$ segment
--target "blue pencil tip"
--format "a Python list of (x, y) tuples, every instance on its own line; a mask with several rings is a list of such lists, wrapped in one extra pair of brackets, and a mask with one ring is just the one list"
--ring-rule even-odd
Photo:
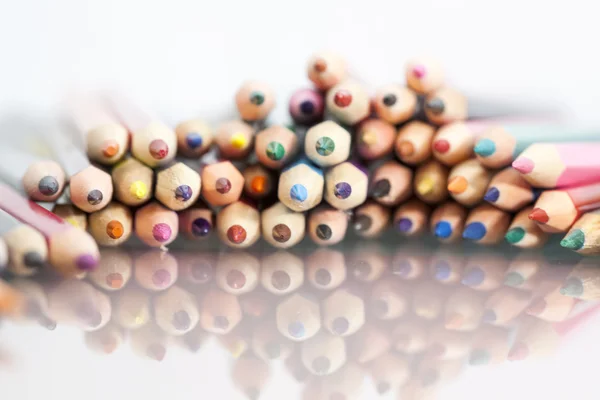
[(490, 187), (484, 197), (484, 199), (485, 201), (493, 203), (497, 201), (499, 197), (500, 193), (498, 189), (495, 187)]
[(308, 192), (305, 186), (301, 184), (294, 184), (290, 190), (290, 195), (291, 199), (295, 201), (302, 202), (306, 200), (308, 196)]
[(193, 132), (187, 135), (186, 140), (187, 144), (191, 149), (195, 149), (201, 147), (203, 142), (203, 138), (197, 133)]
[(472, 222), (466, 226), (462, 234), (463, 238), (471, 240), (477, 241), (481, 239), (486, 235), (487, 231), (485, 225), (480, 222)]
[(484, 139), (479, 140), (474, 147), (474, 152), (478, 155), (482, 157), (488, 157), (494, 154), (496, 150), (496, 148), (495, 144), (492, 140), (484, 138)]
[(485, 277), (485, 273), (482, 269), (478, 267), (474, 267), (467, 272), (461, 281), (462, 284), (469, 286), (477, 286), (484, 282)]
[(435, 273), (434, 275), (436, 279), (442, 281), (447, 280), (450, 276), (451, 269), (449, 263), (441, 260), (441, 261), (437, 262), (435, 266)]
[(449, 238), (452, 234), (453, 233), (451, 225), (446, 221), (439, 221), (435, 226), (435, 228), (434, 233), (436, 237), (444, 239)]

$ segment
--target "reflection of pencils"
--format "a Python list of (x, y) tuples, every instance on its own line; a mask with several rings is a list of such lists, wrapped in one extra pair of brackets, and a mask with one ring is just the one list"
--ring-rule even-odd
[[(4, 185), (0, 184), (0, 208), (17, 219), (33, 227), (42, 233), (49, 243), (49, 262), (62, 273), (68, 276), (75, 275), (81, 272), (94, 269), (98, 263), (99, 251), (96, 243), (89, 234), (71, 226), (42, 207), (30, 201), (26, 201), (15, 192)], [(74, 242), (78, 246), (73, 246)]]

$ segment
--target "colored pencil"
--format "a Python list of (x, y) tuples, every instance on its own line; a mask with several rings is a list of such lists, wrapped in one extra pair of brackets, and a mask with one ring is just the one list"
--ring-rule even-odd
[(469, 366), (476, 366), (495, 365), (505, 362), (509, 349), (509, 337), (510, 331), (502, 327), (488, 326), (484, 326), (474, 332), (472, 339), (471, 350), (469, 358)]
[(458, 241), (461, 237), (464, 227), (467, 211), (463, 206), (453, 201), (448, 201), (436, 207), (431, 214), (430, 223), (430, 230), (435, 237), (440, 241), (446, 243), (452, 243)]
[(88, 156), (91, 161), (106, 165), (110, 165), (114, 164), (122, 159), (129, 149), (129, 135), (127, 130), (118, 120), (103, 101), (99, 97), (91, 96), (76, 95), (68, 101), (69, 112), (72, 119), (79, 132)]
[(348, 271), (356, 281), (369, 282), (377, 281), (387, 270), (390, 263), (390, 259), (388, 255), (384, 250), (383, 245), (375, 241), (364, 241), (359, 244), (353, 246), (346, 263)]
[(143, 204), (151, 198), (154, 191), (154, 176), (152, 171), (149, 167), (132, 157), (124, 160), (114, 166), (111, 173), (114, 187), (115, 198), (122, 203), (131, 206), (138, 206)]
[(371, 238), (378, 237), (389, 225), (391, 213), (390, 209), (372, 201), (368, 200), (367, 201), (355, 209), (351, 224), (353, 231), (359, 236), (365, 238)]
[(289, 248), (299, 243), (304, 238), (305, 230), (305, 215), (302, 213), (295, 212), (286, 207), (283, 203), (279, 202), (261, 212), (261, 226), (263, 239), (273, 246), (279, 248)]
[(334, 245), (340, 242), (344, 239), (347, 229), (349, 216), (345, 212), (333, 208), (326, 205), (322, 205), (310, 211), (308, 215), (308, 224), (307, 228), (308, 234), (312, 241), (319, 245), (325, 246)]
[(424, 319), (419, 318), (415, 315), (411, 315), (405, 320), (400, 320), (393, 328), (391, 338), (393, 342), (393, 345), (396, 350), (406, 354), (414, 354), (421, 353), (427, 347), (427, 336), (431, 327), (429, 322)]
[(325, 184), (324, 197), (325, 201), (335, 208), (345, 211), (356, 207), (364, 203), (367, 197), (369, 181), (366, 169), (359, 165), (352, 162), (343, 162), (328, 170), (325, 175)]
[(217, 233), (222, 242), (233, 248), (246, 248), (254, 244), (260, 237), (260, 215), (258, 210), (253, 206), (242, 201), (238, 201), (223, 208), (217, 213), (216, 220), (216, 225)]
[(150, 312), (150, 298), (149, 293), (142, 289), (135, 286), (130, 285), (124, 290), (119, 292), (113, 302), (113, 321), (125, 329), (132, 330), (138, 329), (150, 321), (151, 317)]
[(561, 246), (575, 251), (581, 254), (596, 254), (600, 253), (600, 210), (586, 212), (576, 221), (567, 234), (560, 242)]
[(378, 395), (383, 395), (391, 391), (396, 391), (406, 383), (411, 375), (410, 364), (409, 360), (406, 356), (388, 353), (382, 355), (371, 362), (368, 369), (371, 377), (374, 382)]
[(285, 299), (278, 304), (275, 311), (278, 329), (281, 334), (292, 341), (304, 341), (316, 335), (321, 327), (321, 317), (320, 306), (313, 298), (302, 292), (296, 292)]
[(445, 79), (443, 67), (438, 61), (428, 57), (418, 57), (410, 60), (406, 63), (405, 70), (405, 76), (408, 87), (416, 92), (420, 94), (428, 94), (441, 88), (444, 84)]
[(529, 218), (529, 216), (533, 210), (532, 206), (524, 208), (516, 214), (508, 228), (505, 236), (505, 240), (512, 245), (523, 248), (537, 248), (542, 246), (547, 242), (549, 235), (541, 229), (537, 223)]
[(311, 162), (305, 159), (302, 159), (290, 165), (283, 170), (279, 178), (278, 191), (278, 197), (281, 202), (294, 211), (300, 212), (309, 210), (315, 207), (321, 202), (323, 195), (324, 178), (322, 170), (313, 165)]
[(134, 276), (135, 280), (139, 286), (147, 290), (154, 291), (160, 291), (165, 290), (172, 286), (178, 279), (178, 263), (176, 258), (167, 252), (151, 249), (134, 258)]
[(566, 232), (575, 222), (582, 213), (594, 210), (600, 208), (600, 183), (594, 183), (583, 186), (560, 190), (551, 190), (545, 191), (541, 194), (536, 202), (532, 211), (529, 215), (529, 218), (537, 222), (542, 230), (552, 233), (561, 232)]
[(303, 285), (304, 281), (304, 260), (294, 254), (284, 251), (279, 251), (266, 256), (261, 259), (261, 271), (260, 280), (263, 287), (269, 292), (277, 295), (281, 295), (293, 292)]
[(38, 272), (40, 268), (44, 266), (48, 259), (48, 246), (44, 237), (41, 233), (28, 225), (22, 224), (5, 212), (0, 210), (0, 236), (2, 239), (2, 249), (4, 250), (3, 262), (0, 262), (0, 270), (6, 265), (8, 265), (8, 270), (18, 276), (30, 276)]
[(244, 184), (244, 178), (238, 169), (229, 161), (223, 161), (204, 166), (201, 171), (201, 179), (202, 185), (201, 192), (202, 196), (206, 202), (213, 206), (224, 206), (232, 203), (236, 201), (240, 198)]
[(495, 121), (487, 120), (474, 120), (472, 121), (457, 121), (446, 125), (439, 128), (432, 142), (432, 152), (434, 157), (446, 165), (451, 166), (455, 165), (467, 160), (473, 156), (473, 149), (476, 138), (484, 132)]
[(425, 99), (424, 111), (427, 118), (431, 123), (438, 125), (443, 125), (453, 122), (465, 120), (468, 115), (468, 108), (466, 96), (454, 89), (447, 87), (442, 87), (429, 93)]
[(413, 183), (415, 195), (424, 202), (430, 204), (438, 204), (446, 200), (448, 196), (447, 184), (449, 171), (447, 167), (435, 160), (430, 160), (421, 165), (415, 170)]
[(199, 318), (199, 311), (196, 298), (190, 293), (183, 289), (177, 286), (172, 287), (154, 297), (152, 301), (155, 319), (156, 324), (169, 335), (180, 336), (190, 331), (198, 324)]
[(517, 334), (508, 354), (507, 359), (510, 361), (521, 361), (530, 358), (546, 358), (553, 354), (558, 347), (561, 340), (562, 331), (554, 327), (554, 324), (532, 317), (525, 318), (523, 317), (520, 324)]
[(276, 179), (271, 172), (260, 164), (248, 165), (242, 172), (242, 176), (244, 177), (244, 194), (254, 200), (260, 200), (273, 194), (277, 185)]
[(115, 352), (118, 348), (122, 346), (125, 341), (124, 332), (119, 326), (109, 323), (100, 330), (92, 332), (86, 332), (84, 339), (87, 348), (99, 354), (109, 355)]
[(373, 170), (370, 178), (371, 182), (369, 194), (379, 203), (388, 206), (396, 206), (405, 201), (412, 195), (412, 185), (411, 185), (413, 174), (412, 170), (395, 161), (387, 161)]
[(55, 330), (57, 323), (49, 317), (48, 300), (47, 292), (48, 288), (37, 282), (27, 277), (17, 277), (10, 280), (10, 286), (23, 296), (25, 301), (23, 305), (23, 315), (18, 317), (23, 317), (30, 321), (34, 322), (38, 325), (43, 327), (48, 330)]
[(492, 177), (492, 173), (481, 165), (476, 159), (470, 159), (455, 166), (451, 169), (448, 178), (448, 190), (453, 198), (458, 202), (466, 206), (471, 207), (481, 202), (485, 194), (489, 183)]
[(264, 388), (265, 388), (270, 377), (270, 365), (265, 362), (264, 361), (252, 356), (244, 356), (237, 359), (233, 366), (231, 374), (231, 379), (235, 387), (244, 394), (249, 399), (258, 399), (261, 395)]
[(475, 254), (469, 257), (465, 265), (461, 283), (475, 290), (485, 291), (489, 291), (497, 289), (502, 285), (506, 271), (508, 267), (508, 262), (503, 255), (491, 253), (482, 253), (480, 254)]
[(52, 210), (53, 213), (73, 226), (82, 230), (86, 231), (88, 227), (88, 214), (87, 214), (73, 205), (71, 204), (55, 204)]
[(199, 174), (194, 170), (182, 162), (177, 162), (169, 166), (166, 166), (162, 169), (156, 172), (155, 198), (168, 208), (176, 211), (180, 211), (188, 207), (194, 203), (200, 195), (201, 187), (201, 179)]
[(380, 280), (373, 285), (370, 296), (370, 308), (375, 317), (382, 320), (395, 320), (405, 315), (408, 311), (410, 307), (410, 297), (411, 295), (410, 286), (402, 282), (387, 280)]
[(117, 246), (127, 241), (131, 235), (132, 231), (132, 215), (129, 208), (117, 202), (111, 202), (107, 207), (102, 210), (89, 214), (89, 231), (99, 245), (104, 246)]
[(90, 271), (86, 277), (94, 284), (101, 289), (108, 291), (115, 291), (123, 289), (129, 281), (132, 275), (133, 263), (131, 256), (128, 252), (118, 249), (103, 249), (101, 258), (98, 266), (94, 271)]
[(575, 297), (570, 297), (561, 293), (561, 287), (556, 287), (550, 292), (533, 293), (533, 299), (526, 311), (527, 314), (546, 321), (553, 322), (559, 322), (565, 320), (571, 313), (577, 301)]
[(434, 326), (428, 338), (429, 344), (428, 348), (425, 352), (425, 359), (436, 359), (441, 361), (449, 360), (464, 359), (470, 351), (470, 340), (471, 336), (470, 332), (465, 332), (454, 330), (449, 330), (442, 327), (436, 327)]
[(295, 91), (290, 98), (289, 103), (288, 111), (292, 119), (296, 124), (303, 125), (310, 125), (321, 122), (323, 120), (324, 108), (324, 99), (322, 94), (318, 90), (308, 88), (306, 89), (300, 89)]
[(303, 364), (312, 374), (319, 376), (330, 375), (340, 369), (346, 363), (346, 345), (343, 337), (332, 335), (326, 331), (322, 331), (303, 343), (300, 350)]
[(498, 243), (505, 235), (510, 223), (510, 215), (505, 212), (494, 207), (488, 204), (482, 204), (471, 210), (467, 217), (462, 235), (464, 239), (467, 239), (483, 245), (489, 245)]
[(356, 150), (359, 156), (365, 160), (376, 160), (391, 154), (393, 149), (396, 136), (396, 128), (391, 124), (379, 119), (367, 119), (359, 125), (356, 134)]
[(374, 109), (379, 118), (393, 125), (397, 125), (406, 121), (413, 117), (417, 110), (417, 94), (410, 89), (398, 84), (389, 84), (382, 87), (377, 90), (374, 99)]
[(600, 177), (600, 161), (596, 156), (600, 148), (600, 142), (571, 142), (569, 143), (535, 143), (527, 147), (515, 160), (512, 164), (513, 168), (517, 169), (533, 187), (544, 188), (569, 187), (597, 182)]
[(312, 286), (318, 289), (325, 290), (331, 290), (341, 285), (346, 280), (347, 272), (344, 254), (338, 250), (322, 248), (316, 250), (306, 257), (305, 263), (307, 279)]
[(180, 122), (175, 129), (177, 140), (177, 153), (190, 158), (197, 158), (209, 151), (214, 141), (214, 133), (210, 125), (203, 120), (199, 119), (193, 119)]
[(530, 290), (536, 287), (540, 276), (540, 270), (544, 261), (540, 254), (526, 252), (522, 252), (515, 257), (510, 263), (504, 279), (504, 285), (525, 290)]
[(426, 204), (417, 199), (412, 199), (402, 204), (395, 210), (392, 218), (394, 227), (397, 232), (404, 236), (419, 236), (427, 229), (429, 216), (431, 211), (430, 207)]
[(151, 167), (155, 167), (169, 163), (175, 157), (177, 150), (177, 137), (174, 131), (157, 118), (148, 113), (137, 106), (128, 99), (118, 95), (111, 95), (107, 97), (107, 101), (112, 113), (116, 115), (118, 119), (127, 129), (131, 135), (131, 152), (134, 157), (145, 164)]
[(213, 252), (207, 251), (197, 251), (195, 248), (194, 251), (181, 251), (177, 252), (177, 260), (179, 268), (179, 273), (182, 279), (195, 286), (204, 285), (212, 281), (214, 277), (217, 261), (217, 256)]
[(434, 127), (426, 123), (418, 121), (411, 121), (399, 128), (394, 145), (395, 153), (398, 158), (404, 163), (412, 166), (421, 164), (429, 159), (432, 153), (431, 144), (435, 131)]
[(538, 190), (532, 188), (522, 176), (520, 173), (511, 167), (507, 167), (494, 175), (490, 182), (485, 195), (484, 200), (503, 210), (511, 212), (515, 212), (530, 204), (536, 200), (540, 193)]
[(396, 250), (393, 255), (391, 265), (391, 270), (392, 274), (406, 280), (414, 280), (419, 278), (423, 275), (425, 267), (429, 261), (429, 257), (426, 249), (418, 248), (416, 249), (411, 246), (403, 246)]
[(53, 287), (48, 293), (48, 311), (49, 317), (56, 321), (58, 325), (64, 324), (76, 327), (84, 331), (92, 331), (99, 330), (108, 323), (111, 318), (112, 309), (109, 297), (103, 292), (97, 289), (89, 283), (75, 279), (61, 280), (57, 286)]
[(312, 127), (307, 131), (304, 143), (304, 150), (305, 154), (312, 162), (321, 167), (327, 167), (336, 165), (348, 159), (350, 153), (351, 137), (349, 132), (341, 126), (332, 121), (325, 121)]
[(484, 312), (484, 305), (485, 297), (480, 293), (466, 287), (459, 287), (447, 298), (444, 310), (444, 327), (446, 330), (463, 331), (474, 331), (478, 329)]
[(168, 344), (167, 335), (153, 323), (149, 323), (142, 327), (134, 330), (130, 332), (129, 342), (132, 352), (140, 357), (150, 359), (159, 362), (163, 361), (165, 356), (166, 356)]
[(212, 333), (222, 335), (229, 333), (239, 324), (242, 319), (242, 312), (239, 301), (237, 296), (231, 294), (218, 289), (210, 289), (203, 297), (200, 309), (200, 324), (205, 331)]
[(134, 226), (137, 237), (149, 246), (163, 248), (175, 240), (178, 234), (179, 226), (178, 216), (176, 212), (168, 209), (158, 203), (153, 201), (142, 207), (136, 210), (134, 217)]
[(71, 202), (79, 208), (88, 213), (100, 210), (107, 206), (112, 199), (113, 189), (113, 183), (109, 174), (91, 165), (78, 173), (71, 176), (69, 188)]
[(242, 121), (232, 120), (220, 124), (215, 131), (214, 142), (219, 151), (219, 155), (223, 158), (232, 159), (240, 159), (246, 157), (252, 150), (254, 130), (250, 125)]
[(413, 292), (412, 305), (413, 313), (421, 319), (430, 320), (436, 320), (442, 313), (447, 299), (451, 291), (447, 286), (434, 282), (426, 280), (421, 280), (415, 284)]
[(39, 158), (13, 148), (6, 148), (0, 152), (0, 156), (3, 161), (3, 166), (0, 167), (0, 178), (6, 183), (16, 189), (23, 189), (25, 194), (31, 199), (35, 201), (43, 201), (52, 202), (59, 198), (65, 188), (66, 180), (65, 173), (60, 165), (55, 161)]
[(270, 86), (264, 82), (252, 81), (243, 83), (236, 93), (235, 100), (238, 112), (243, 120), (252, 122), (265, 120), (276, 105), (276, 99), (275, 94)]
[(312, 55), (309, 60), (306, 68), (308, 78), (312, 81), (316, 88), (322, 91), (327, 91), (342, 81), (346, 79), (347, 75), (347, 69), (346, 62), (340, 55), (329, 52), (320, 52)]
[(436, 251), (431, 257), (429, 261), (429, 266), (430, 276), (440, 283), (452, 285), (459, 283), (461, 280), (466, 262), (465, 257), (458, 252), (443, 248)]
[(346, 339), (348, 353), (347, 358), (364, 365), (383, 355), (391, 350), (391, 333), (387, 330), (388, 326), (376, 321), (367, 321), (361, 330)]
[(502, 287), (490, 295), (485, 304), (485, 311), (482, 318), (483, 322), (490, 324), (504, 326), (511, 322), (527, 309), (531, 303), (532, 297), (530, 292), (509, 287)]
[(509, 165), (529, 146), (535, 143), (553, 141), (551, 142), (582, 141), (597, 139), (598, 132), (591, 130), (587, 131), (575, 129), (550, 121), (530, 120), (503, 122), (498, 121), (487, 128), (478, 138), (475, 144), (474, 151), (481, 163), (490, 168), (501, 168)]
[(323, 300), (321, 305), (323, 314), (323, 325), (331, 334), (341, 336), (349, 336), (357, 332), (365, 324), (365, 307), (363, 299), (355, 289), (347, 288), (337, 288)]
[(582, 300), (595, 300), (600, 298), (600, 274), (597, 268), (597, 264), (591, 260), (584, 260), (576, 266), (567, 277), (560, 289), (560, 293), (564, 296), (575, 298)]
[(255, 154), (259, 162), (265, 166), (272, 169), (280, 169), (290, 161), (296, 155), (298, 148), (298, 139), (295, 133), (286, 127), (279, 125), (273, 125), (257, 133), (255, 140)]
[(267, 362), (278, 359), (285, 360), (290, 356), (294, 349), (292, 342), (282, 337), (277, 330), (275, 321), (271, 318), (269, 318), (260, 324), (256, 325), (252, 331), (251, 344), (251, 348), (255, 355)]
[[(50, 263), (63, 275), (70, 276), (78, 274), (82, 271), (92, 270), (98, 265), (99, 253), (97, 245), (89, 234), (73, 227), (35, 203), (24, 199), (11, 189), (4, 185), (0, 184), (0, 208), (17, 219), (42, 233), (48, 242), (49, 258)], [(71, 244), (77, 242), (77, 247)]]
[(189, 239), (194, 240), (202, 240), (208, 238), (212, 232), (214, 225), (214, 219), (212, 210), (202, 203), (198, 202), (180, 213), (179, 214), (179, 232)]
[(367, 118), (370, 112), (370, 99), (368, 93), (362, 84), (351, 80), (347, 80), (339, 83), (327, 91), (326, 98), (326, 110), (338, 120), (345, 125), (354, 125)]

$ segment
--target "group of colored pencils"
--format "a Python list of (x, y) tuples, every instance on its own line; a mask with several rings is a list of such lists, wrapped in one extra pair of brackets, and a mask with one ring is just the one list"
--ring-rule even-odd
[(211, 335), (236, 358), (232, 371), (233, 383), (250, 399), (257, 399), (267, 385), (272, 361), (283, 360), (290, 374), (304, 385), (308, 398), (331, 398), (332, 392), (349, 393), (345, 398), (356, 398), (368, 375), (378, 393), (399, 392), (407, 398), (425, 399), (424, 392), (433, 395), (464, 372), (466, 366), (497, 365), (507, 360), (542, 359), (554, 353), (568, 335), (599, 311), (600, 273), (592, 259), (537, 252), (520, 253), (511, 260), (500, 250), (480, 250), (466, 256), (464, 251), (414, 241), (395, 249), (377, 242), (353, 244), (350, 249), (318, 248), (305, 252), (264, 249), (260, 252), (176, 251), (103, 249), (100, 265), (83, 279), (58, 280), (49, 273), (26, 279), (16, 278), (0, 288), (0, 312), (22, 322), (35, 322), (51, 330), (58, 324), (78, 327), (85, 332), (85, 344), (99, 354), (111, 354), (127, 342), (135, 355), (160, 362), (174, 345), (196, 352)]
[[(525, 249), (544, 245), (550, 233), (567, 233), (560, 245), (584, 254), (600, 253), (600, 158), (594, 156), (600, 151), (599, 132), (574, 129), (550, 120), (548, 115), (498, 105), (482, 111), (462, 93), (447, 85), (440, 64), (427, 58), (410, 60), (405, 69), (406, 85), (392, 84), (379, 88), (372, 97), (358, 77), (350, 76), (345, 60), (332, 53), (317, 53), (308, 60), (307, 74), (314, 87), (295, 91), (288, 102), (292, 125), (271, 125), (267, 118), (276, 105), (274, 92), (266, 83), (252, 81), (242, 84), (234, 98), (240, 118), (220, 124), (215, 130), (200, 118), (182, 122), (173, 129), (118, 94), (77, 95), (67, 102), (74, 135), (64, 130), (41, 133), (37, 141), (51, 149), (51, 157), (36, 157), (25, 171), (13, 174), (9, 185), (0, 185), (0, 210), (33, 228), (22, 227), (16, 220), (4, 237), (14, 268), (24, 273), (48, 260), (67, 276), (93, 269), (98, 262), (98, 246), (118, 246), (134, 235), (149, 246), (165, 248), (180, 234), (192, 239), (207, 239), (214, 230), (220, 241), (233, 248), (249, 248), (261, 238), (278, 249), (294, 246), (307, 236), (320, 246), (338, 244), (350, 231), (362, 238), (378, 238), (390, 225), (401, 235), (409, 237), (429, 231), (444, 244), (465, 239), (488, 246), (504, 240)], [(15, 189), (37, 202), (56, 202), (64, 191), (68, 200), (53, 207), (54, 216), (20, 197)], [(19, 154), (8, 149), (6, 157), (19, 160)], [(80, 229), (71, 229), (63, 220)]]

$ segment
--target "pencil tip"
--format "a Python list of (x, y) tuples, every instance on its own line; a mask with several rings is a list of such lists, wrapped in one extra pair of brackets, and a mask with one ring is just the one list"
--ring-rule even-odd
[(242, 149), (246, 147), (247, 141), (243, 134), (239, 133), (234, 133), (230, 138), (230, 142), (231, 146), (238, 150)]
[(379, 180), (374, 183), (371, 193), (372, 197), (379, 198), (387, 196), (390, 192), (391, 188), (391, 185), (389, 179), (385, 178)]
[(524, 282), (525, 280), (523, 276), (520, 273), (516, 272), (510, 272), (505, 276), (504, 283), (505, 285), (513, 287), (517, 287), (521, 286)]
[(535, 301), (526, 309), (527, 314), (537, 316), (541, 314), (545, 310), (547, 306), (547, 302), (542, 298)]
[(155, 360), (160, 362), (164, 359), (166, 352), (166, 351), (165, 347), (159, 344), (151, 344), (147, 349), (147, 353), (148, 357)]
[(398, 231), (402, 233), (409, 233), (413, 226), (413, 222), (408, 218), (401, 218), (395, 224)]
[(412, 73), (416, 78), (421, 79), (426, 75), (426, 70), (425, 66), (421, 65), (415, 65), (412, 69)]
[(584, 290), (583, 283), (579, 278), (573, 277), (569, 277), (560, 289), (560, 293), (565, 296), (577, 298), (583, 295)]
[(432, 114), (436, 115), (440, 115), (444, 112), (445, 108), (445, 105), (443, 100), (439, 98), (433, 98), (429, 100), (428, 100), (425, 106)]
[(483, 322), (488, 323), (494, 323), (497, 319), (497, 315), (494, 310), (490, 309), (486, 309), (483, 314), (482, 319)]
[(463, 324), (465, 320), (465, 318), (462, 314), (456, 313), (455, 313), (448, 315), (448, 316), (445, 320), (445, 328), (448, 329), (456, 329), (460, 328)]
[(409, 157), (413, 155), (415, 151), (415, 148), (412, 142), (404, 140), (400, 142), (398, 149), (400, 156), (405, 157)]
[(525, 230), (520, 227), (516, 227), (511, 229), (506, 233), (505, 238), (509, 243), (513, 244), (517, 243), (522, 240), (525, 235)]
[(95, 257), (89, 254), (85, 254), (78, 257), (76, 261), (76, 264), (79, 269), (83, 271), (89, 271), (95, 269), (98, 263), (98, 259)]
[(471, 240), (477, 241), (483, 238), (487, 234), (487, 230), (484, 224), (480, 222), (473, 222), (468, 224), (465, 228), (463, 232), (463, 238)]
[(490, 187), (484, 196), (484, 200), (488, 202), (494, 203), (498, 200), (500, 193), (500, 191), (495, 187)]
[(560, 245), (563, 247), (573, 250), (580, 250), (583, 246), (585, 242), (585, 235), (583, 231), (579, 229), (575, 229), (569, 233), (561, 240)]
[(450, 237), (451, 236), (453, 232), (452, 227), (450, 223), (446, 221), (439, 221), (435, 226), (434, 232), (435, 236), (442, 239), (446, 239)]
[(539, 223), (541, 224), (545, 224), (549, 221), (549, 217), (547, 213), (543, 209), (539, 208), (534, 208), (530, 214), (528, 215), (529, 219)]
[(440, 280), (438, 281), (443, 281), (449, 278), (451, 274), (451, 268), (448, 262), (447, 262), (443, 260), (439, 260), (435, 265), (435, 271), (434, 275), (435, 279)]
[(509, 352), (508, 357), (507, 357), (509, 361), (520, 361), (526, 359), (529, 353), (529, 351), (528, 346), (521, 342), (519, 342), (513, 346)]
[(469, 359), (469, 364), (472, 366), (478, 366), (485, 365), (489, 363), (491, 359), (491, 355), (490, 354), (487, 350), (483, 349), (476, 349), (471, 352)]
[(481, 139), (475, 144), (474, 149), (475, 154), (476, 154), (484, 158), (490, 156), (494, 154), (496, 150), (496, 147), (495, 142), (489, 139), (485, 138)]
[(436, 140), (433, 144), (433, 149), (437, 152), (441, 154), (444, 154), (449, 151), (450, 147), (450, 143), (445, 139), (438, 139), (440, 140)]
[(518, 171), (523, 174), (528, 174), (532, 172), (535, 166), (534, 162), (530, 159), (526, 157), (519, 157), (512, 163), (512, 167)]
[(418, 193), (422, 195), (426, 195), (432, 192), (434, 188), (434, 182), (431, 178), (427, 177), (417, 183), (416, 189)]
[(466, 178), (462, 176), (456, 176), (452, 178), (451, 178), (449, 182), (448, 183), (448, 188), (447, 186), (448, 191), (449, 191), (454, 194), (460, 194), (464, 192), (467, 188), (468, 186), (468, 182)]
[(473, 267), (467, 272), (461, 281), (462, 284), (469, 286), (477, 286), (484, 282), (485, 277), (485, 273), (481, 268), (477, 267)]

